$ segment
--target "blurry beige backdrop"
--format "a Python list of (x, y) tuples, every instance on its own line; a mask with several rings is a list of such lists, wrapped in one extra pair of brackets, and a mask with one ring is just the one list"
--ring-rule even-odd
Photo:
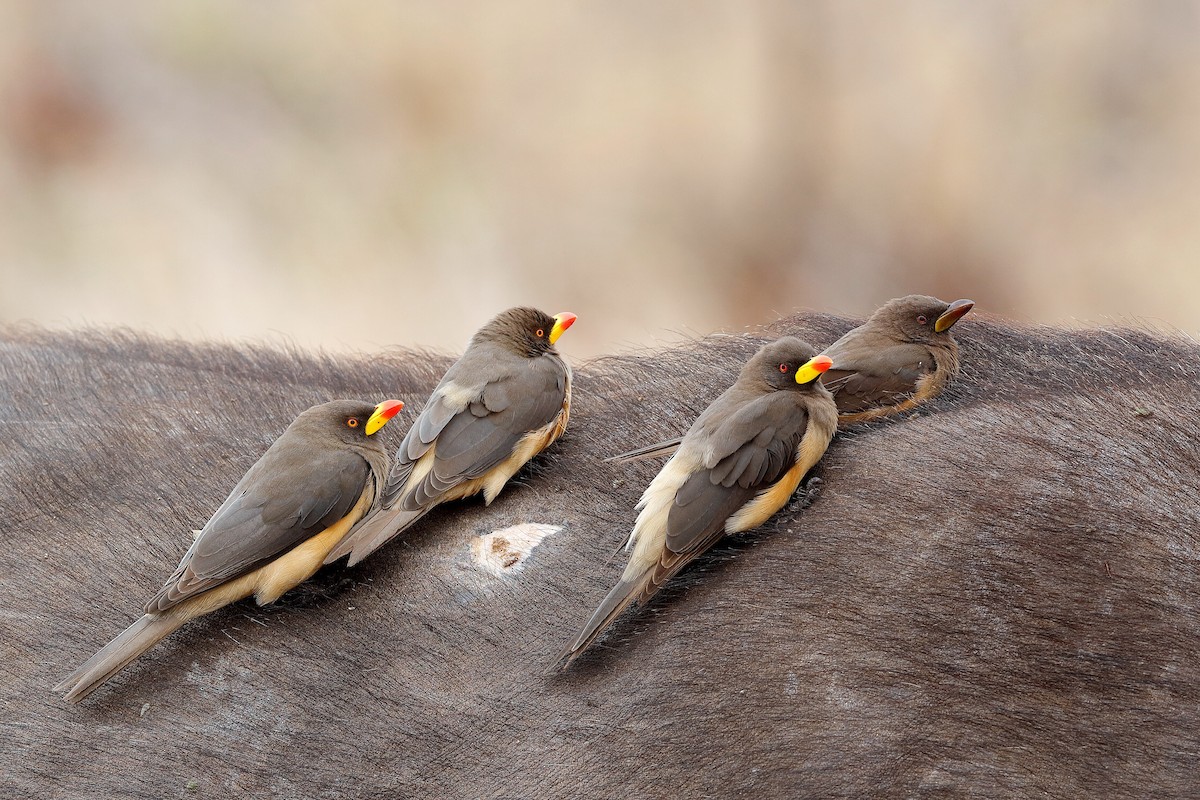
[(409, 342), (454, 351), (494, 311), (519, 302), (581, 315), (562, 349), (583, 356), (761, 322), (803, 307), (865, 315), (885, 298), (913, 291), (976, 299), (981, 310), (1053, 323), (1131, 318), (1200, 332), (1200, 2), (1019, 0), (767, 2), (318, 2), (263, 0), (107, 2), (12, 1), (0, 6), (0, 321), (30, 319), (55, 327), (117, 323), (188, 337), (279, 339), (343, 350)]

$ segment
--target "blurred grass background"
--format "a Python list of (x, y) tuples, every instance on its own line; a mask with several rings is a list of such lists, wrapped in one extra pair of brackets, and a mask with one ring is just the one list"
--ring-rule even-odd
[(761, 322), (802, 307), (865, 315), (887, 298), (913, 291), (976, 299), (980, 310), (1050, 323), (1135, 318), (1196, 333), (1200, 314), (1200, 3), (1164, 0), (942, 0), (483, 2), (118, 1), (11, 0), (0, 12), (0, 321), (31, 319), (54, 327), (118, 323), (186, 337), (285, 339), (337, 350), (404, 343), (457, 351), (477, 326), (503, 306), (527, 304), (581, 315), (561, 349), (578, 357)]

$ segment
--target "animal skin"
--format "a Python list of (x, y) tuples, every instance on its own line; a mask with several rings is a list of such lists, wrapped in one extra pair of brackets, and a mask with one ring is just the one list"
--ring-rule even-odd
[[(858, 321), (804, 314), (747, 335), (716, 335), (679, 349), (576, 362), (571, 429), (488, 507), (471, 500), (433, 511), (419, 526), (352, 570), (334, 564), (268, 609), (240, 603), (196, 622), (159, 646), (78, 707), (48, 691), (153, 591), (223, 494), (301, 409), (335, 397), (399, 397), (417, 412), (451, 360), (402, 350), (362, 357), (159, 340), (121, 331), (57, 333), (22, 327), (0, 328), (0, 578), (0, 796), (153, 798), (251, 796), (336, 798), (779, 797), (1188, 797), (1200, 781), (1200, 346), (1187, 339), (1139, 331), (1020, 327), (975, 315), (956, 328), (964, 371), (946, 393), (913, 415), (839, 434), (815, 473), (821, 480), (752, 535), (727, 539), (562, 676), (545, 673), (556, 654), (622, 570), (612, 554), (631, 525), (635, 501), (659, 464), (609, 465), (600, 460), (633, 439), (659, 440), (685, 429), (765, 340), (785, 333), (828, 344)], [(560, 526), (505, 575), (475, 564), (473, 543), (482, 535), (524, 522)], [(381, 431), (393, 448), (404, 425)]]

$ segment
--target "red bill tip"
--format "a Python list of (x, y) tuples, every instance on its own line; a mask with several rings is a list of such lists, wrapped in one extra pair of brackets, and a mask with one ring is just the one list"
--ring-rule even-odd
[(400, 401), (390, 399), (384, 401), (378, 405), (378, 412), (380, 417), (385, 420), (389, 420), (404, 408), (404, 403)]

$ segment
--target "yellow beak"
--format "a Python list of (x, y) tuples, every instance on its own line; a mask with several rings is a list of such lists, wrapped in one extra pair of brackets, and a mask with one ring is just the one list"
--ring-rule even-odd
[(373, 413), (368, 419), (364, 430), (366, 435), (370, 436), (380, 429), (405, 406), (401, 401), (393, 400), (385, 400), (377, 405)]
[(803, 385), (810, 383), (815, 380), (832, 366), (832, 360), (827, 356), (822, 354), (816, 356), (796, 370), (795, 379), (797, 384)]
[(565, 330), (571, 326), (577, 318), (575, 314), (568, 312), (563, 312), (554, 317), (555, 323), (549, 334), (548, 341), (552, 346)]

